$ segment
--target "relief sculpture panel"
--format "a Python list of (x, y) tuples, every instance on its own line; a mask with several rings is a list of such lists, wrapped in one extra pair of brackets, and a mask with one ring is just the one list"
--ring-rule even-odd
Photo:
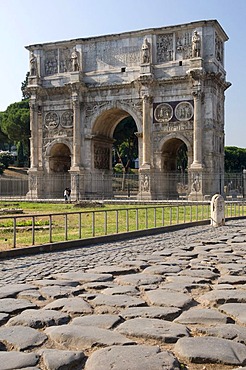
[(171, 34), (158, 35), (157, 38), (157, 63), (161, 63), (168, 62), (173, 60), (173, 33), (169, 33)]
[(110, 152), (109, 148), (100, 146), (99, 145), (95, 145), (94, 150), (94, 167), (98, 169), (108, 169), (111, 167), (109, 166), (110, 160)]

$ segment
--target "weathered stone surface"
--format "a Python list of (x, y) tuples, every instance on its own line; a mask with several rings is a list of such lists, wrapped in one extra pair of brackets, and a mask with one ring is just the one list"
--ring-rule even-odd
[(172, 323), (168, 321), (156, 319), (140, 318), (137, 318), (128, 320), (121, 324), (116, 328), (117, 331), (125, 335), (135, 337), (139, 337), (147, 339), (152, 339), (159, 340), (166, 343), (174, 343), (180, 338), (184, 336), (189, 336), (189, 332), (187, 328), (183, 325)]
[(37, 287), (50, 286), (65, 286), (76, 287), (79, 283), (79, 281), (76, 282), (76, 281), (67, 280), (63, 279), (64, 280), (52, 279), (44, 279), (42, 280), (36, 280), (32, 282), (33, 284), (39, 286)]
[(86, 270), (86, 273), (94, 273), (99, 274), (106, 273), (114, 275), (128, 274), (137, 272), (138, 269), (134, 267), (130, 267), (113, 265), (104, 265), (102, 266), (98, 266), (95, 268)]
[(197, 329), (199, 333), (202, 333), (208, 335), (206, 336), (211, 336), (220, 338), (233, 340), (237, 342), (246, 344), (246, 328), (236, 324), (218, 324), (218, 325), (211, 327), (202, 327)]
[(42, 328), (46, 326), (61, 325), (66, 324), (70, 319), (70, 318), (67, 314), (59, 312), (52, 310), (38, 309), (40, 310), (26, 310), (24, 311), (20, 314), (12, 318), (8, 321), (7, 325), (11, 326), (15, 325), (19, 325), (28, 326), (34, 328)]
[[(29, 327), (19, 326), (15, 326), (13, 327), (4, 327), (0, 328), (0, 341), (1, 341), (7, 346), (13, 347), (13, 349), (21, 351), (32, 347), (38, 346), (45, 342), (47, 338), (45, 334), (38, 331)], [(0, 363), (0, 367), (1, 369), (1, 365)]]
[(44, 309), (53, 310), (61, 310), (62, 312), (66, 312), (70, 314), (88, 314), (92, 313), (92, 308), (83, 298), (79, 297), (75, 297), (71, 298), (61, 298), (54, 301), (48, 304), (44, 307)]
[(146, 268), (142, 271), (143, 273), (150, 274), (163, 275), (171, 273), (177, 273), (181, 271), (181, 267), (176, 265), (172, 265), (166, 264), (168, 265), (162, 265), (150, 266)]
[(206, 293), (198, 298), (198, 301), (204, 305), (211, 305), (216, 306), (221, 305), (227, 303), (246, 303), (246, 290), (238, 289), (236, 290), (214, 290), (207, 293)]
[(212, 280), (218, 277), (219, 276), (218, 274), (211, 271), (212, 270), (196, 269), (184, 269), (186, 270), (182, 270), (179, 274), (179, 276), (189, 276), (193, 277), (202, 278), (209, 280)]
[(111, 288), (107, 288), (103, 290), (102, 289), (102, 294), (111, 295), (119, 294), (123, 294), (138, 295), (139, 293), (139, 291), (135, 288), (137, 287), (131, 286), (122, 286), (116, 285), (116, 286)]
[(47, 299), (51, 298), (54, 299), (66, 297), (72, 293), (73, 288), (68, 286), (47, 286), (49, 287), (44, 287), (40, 289), (40, 293), (43, 294), (41, 295)]
[(74, 325), (69, 324), (56, 327), (50, 327), (44, 330), (45, 332), (52, 340), (68, 349), (85, 350), (97, 346), (109, 346), (119, 344), (133, 344), (133, 342), (125, 337), (119, 333), (97, 327)]
[(81, 317), (74, 318), (71, 323), (71, 324), (75, 325), (90, 326), (94, 326), (105, 329), (111, 329), (115, 326), (122, 322), (122, 318), (121, 317), (117, 315), (107, 314), (101, 314), (95, 315), (97, 314), (93, 315), (88, 315)]
[(219, 309), (222, 312), (230, 316), (235, 319), (235, 321), (244, 325), (246, 324), (246, 303), (227, 303), (225, 304), (220, 306)]
[(0, 299), (3, 298), (13, 297), (17, 295), (20, 292), (31, 289), (36, 289), (35, 285), (29, 284), (7, 284), (7, 285), (0, 287)]
[(145, 301), (142, 299), (137, 297), (133, 297), (128, 295), (122, 294), (108, 295), (102, 294), (98, 294), (95, 298), (90, 301), (90, 303), (94, 306), (102, 306), (125, 307), (132, 307), (141, 306), (145, 304)]
[(154, 370), (167, 369), (178, 370), (180, 369), (178, 360), (169, 352), (165, 351), (160, 352), (159, 348), (155, 346), (135, 345), (137, 346), (116, 346), (100, 349), (94, 352), (87, 361), (85, 366), (85, 370), (109, 370), (109, 365), (111, 369), (124, 370), (128, 369), (133, 370)]
[(161, 277), (156, 275), (152, 275), (148, 274), (139, 273), (137, 274), (132, 274), (128, 275), (118, 276), (115, 280), (116, 283), (122, 285), (132, 285), (136, 286), (143, 285), (155, 284), (160, 282), (164, 279)]
[(1, 325), (5, 322), (6, 322), (9, 317), (9, 315), (4, 313), (0, 313), (0, 325)]
[(85, 355), (83, 352), (75, 351), (65, 351), (54, 349), (47, 349), (39, 351), (39, 355), (40, 354), (44, 364), (48, 370), (56, 370), (63, 369), (70, 370), (74, 369), (74, 367), (78, 365), (82, 365), (85, 361)]
[(185, 294), (177, 292), (170, 292), (169, 290), (161, 289), (155, 289), (157, 290), (147, 291), (145, 294), (147, 300), (151, 305), (162, 306), (169, 306), (183, 308), (191, 304), (193, 300), (192, 299), (188, 294)]
[(29, 308), (33, 308), (37, 306), (36, 305), (25, 299), (5, 298), (1, 299), (0, 300), (0, 312), (3, 313), (16, 313), (24, 310)]
[(181, 312), (181, 309), (176, 307), (133, 307), (125, 309), (119, 313), (125, 319), (131, 319), (139, 317), (145, 318), (160, 319), (171, 321), (178, 317)]
[(5, 370), (22, 369), (29, 367), (34, 366), (37, 364), (39, 358), (36, 354), (32, 353), (24, 353), (12, 351), (10, 352), (6, 352), (0, 351), (0, 362), (1, 370)]
[(233, 341), (224, 339), (209, 337), (197, 337), (195, 338), (182, 338), (178, 340), (174, 347), (174, 351), (177, 355), (187, 359), (192, 362), (199, 363), (218, 363), (232, 365), (244, 365), (246, 362), (246, 346), (240, 343), (233, 342)]
[(93, 273), (75, 272), (69, 272), (65, 273), (57, 274), (51, 276), (55, 278), (56, 279), (61, 279), (68, 280), (77, 281), (82, 284), (82, 283), (91, 282), (100, 282), (109, 281), (113, 279), (112, 274), (101, 274)]
[(214, 309), (202, 309), (194, 308), (188, 310), (184, 312), (177, 318), (173, 321), (175, 322), (183, 324), (215, 324), (231, 322), (230, 318), (226, 315), (221, 313)]

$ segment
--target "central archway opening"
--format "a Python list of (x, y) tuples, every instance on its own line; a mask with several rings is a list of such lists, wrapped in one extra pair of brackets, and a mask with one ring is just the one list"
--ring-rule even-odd
[(136, 122), (130, 113), (123, 109), (117, 108), (113, 108), (106, 111), (102, 112), (95, 122), (93, 129), (93, 158), (94, 174), (95, 178), (100, 179), (103, 175), (103, 181), (97, 181), (97, 185), (93, 191), (98, 193), (97, 196), (105, 196), (110, 193), (114, 196), (118, 195), (128, 196), (134, 189), (137, 193), (138, 187), (138, 179), (129, 179), (138, 173), (138, 138), (136, 134), (138, 130)]
[(163, 144), (162, 153), (162, 159), (163, 187), (163, 191), (166, 197), (172, 199), (177, 199), (186, 196), (188, 191), (188, 150), (186, 145), (181, 139), (177, 138), (171, 138)]

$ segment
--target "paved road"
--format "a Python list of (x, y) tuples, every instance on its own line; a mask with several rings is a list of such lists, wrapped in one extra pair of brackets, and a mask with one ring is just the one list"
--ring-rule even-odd
[(246, 220), (228, 221), (226, 226), (214, 229), (210, 226), (201, 226), (147, 237), (92, 246), (87, 248), (1, 260), (0, 265), (0, 370), (15, 369), (35, 370), (39, 369), (132, 370), (175, 370), (182, 369), (197, 370), (246, 369), (246, 270), (245, 259), (246, 237)]

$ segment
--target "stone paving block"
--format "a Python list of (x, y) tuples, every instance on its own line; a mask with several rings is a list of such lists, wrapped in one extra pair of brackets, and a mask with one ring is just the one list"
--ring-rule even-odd
[(224, 339), (209, 337), (197, 337), (195, 338), (182, 338), (178, 340), (174, 347), (174, 351), (176, 355), (195, 363), (218, 363), (232, 365), (246, 365), (246, 346), (240, 343), (233, 342), (233, 341)]
[(82, 370), (82, 366), (85, 361), (86, 357), (84, 353), (80, 351), (65, 351), (54, 349), (43, 349), (45, 350), (40, 350), (39, 353), (41, 357), (46, 369), (49, 370), (57, 370), (62, 369), (71, 370), (75, 368), (76, 366), (81, 365)]
[(64, 280), (52, 279), (41, 279), (39, 280), (34, 280), (32, 283), (38, 287), (51, 286), (65, 286), (76, 287), (78, 284), (79, 286), (79, 281), (74, 281), (68, 280), (62, 279)]
[(92, 308), (83, 298), (79, 297), (73, 297), (71, 298), (63, 298), (57, 299), (43, 307), (44, 309), (51, 310), (61, 310), (62, 312), (66, 312), (70, 314), (90, 314), (93, 312)]
[(144, 285), (155, 284), (160, 282), (164, 279), (162, 277), (155, 275), (145, 274), (141, 273), (137, 273), (135, 274), (125, 275), (119, 276), (114, 280), (115, 282), (116, 283), (120, 285), (132, 285), (137, 286)]
[(200, 278), (204, 278), (207, 280), (213, 280), (219, 277), (219, 274), (217, 273), (215, 273), (208, 269), (209, 270), (199, 269), (186, 269), (179, 272), (178, 276), (188, 276)]
[(144, 338), (147, 339), (152, 339), (159, 340), (166, 343), (174, 343), (180, 338), (184, 336), (189, 336), (189, 331), (184, 325), (178, 324), (173, 323), (168, 321), (156, 319), (142, 318), (131, 319), (126, 321), (118, 326), (115, 330), (127, 336)]
[(70, 295), (72, 293), (73, 289), (72, 287), (66, 286), (47, 286), (49, 287), (44, 287), (39, 289), (39, 290), (43, 297), (47, 298), (45, 299), (51, 299), (49, 298), (56, 299), (66, 297)]
[(121, 317), (117, 315), (109, 314), (95, 314), (91, 315), (87, 315), (82, 317), (77, 317), (72, 320), (71, 324), (74, 325), (90, 326), (94, 326), (105, 329), (111, 329), (122, 322), (123, 321)]
[(155, 289), (157, 290), (146, 291), (145, 294), (146, 299), (149, 304), (157, 306), (166, 306), (183, 308), (188, 306), (189, 305), (193, 302), (193, 300), (191, 296), (187, 294), (176, 292), (172, 292), (168, 290), (162, 289)]
[(227, 316), (228, 315), (223, 314), (217, 310), (213, 309), (191, 308), (190, 309), (184, 312), (177, 318), (173, 321), (175, 322), (188, 325), (189, 324), (205, 324), (209, 325), (218, 324), (223, 324), (234, 321)]
[(107, 370), (111, 369), (124, 370), (161, 370), (159, 369), (168, 370), (180, 370), (179, 362), (170, 352), (164, 351), (160, 352), (159, 348), (155, 346), (135, 345), (137, 346), (113, 346), (97, 350), (90, 357), (87, 361), (85, 366), (85, 370)]
[(236, 322), (240, 324), (246, 325), (246, 303), (227, 303), (225, 304), (220, 306), (219, 309), (222, 312), (230, 316), (235, 319)]
[[(46, 341), (47, 337), (45, 334), (29, 327), (19, 326), (16, 326), (12, 327), (4, 327), (0, 328), (0, 342), (3, 342), (6, 346), (11, 347), (15, 350), (21, 351), (29, 348), (39, 346)], [(1, 369), (1, 365), (0, 363), (0, 367)]]
[(37, 364), (39, 359), (39, 356), (33, 353), (23, 353), (14, 351), (8, 352), (0, 351), (0, 358), (1, 370), (6, 370), (21, 369), (28, 368)]
[(99, 265), (92, 269), (88, 269), (87, 268), (86, 273), (94, 273), (101, 274), (106, 273), (114, 275), (120, 275), (125, 274), (136, 273), (138, 270), (138, 268), (127, 266), (108, 265), (99, 266), (101, 265)]
[(10, 319), (7, 324), (8, 326), (12, 326), (19, 325), (28, 326), (34, 328), (42, 328), (48, 326), (59, 325), (63, 325), (69, 322), (70, 318), (70, 316), (64, 313), (59, 312), (52, 310), (38, 309), (40, 310), (33, 310), (29, 309), (24, 311), (20, 314)]
[(68, 273), (64, 273), (52, 274), (52, 277), (56, 279), (63, 279), (68, 280), (77, 281), (81, 284), (89, 282), (100, 282), (109, 281), (113, 279), (113, 278), (112, 274), (98, 274), (94, 273), (78, 272), (66, 272)]
[(102, 290), (102, 294), (110, 295), (121, 294), (137, 295), (139, 294), (139, 290), (136, 287), (132, 286), (123, 286), (115, 285), (115, 287), (107, 288)]
[(85, 326), (68, 324), (55, 327), (50, 327), (45, 329), (45, 334), (47, 334), (50, 338), (52, 340), (68, 349), (83, 350), (89, 349), (96, 346), (108, 346), (120, 344), (123, 345), (128, 344), (134, 344), (134, 342), (126, 337), (119, 333), (104, 329), (93, 326)]
[(207, 336), (211, 336), (220, 338), (233, 340), (237, 342), (246, 344), (246, 328), (236, 324), (218, 324), (218, 325), (211, 327), (201, 327), (196, 330), (200, 333), (206, 334)]
[(36, 289), (38, 288), (35, 285), (31, 284), (7, 284), (7, 285), (0, 287), (0, 299), (5, 298), (13, 297), (17, 295), (19, 293), (25, 290)]
[(157, 275), (164, 275), (172, 273), (177, 273), (181, 271), (181, 267), (176, 265), (171, 265), (168, 264), (164, 265), (160, 265), (150, 266), (144, 269), (142, 272), (143, 273)]
[(8, 319), (9, 318), (9, 314), (1, 313), (0, 314), (0, 325), (4, 324)]
[(173, 321), (176, 317), (178, 317), (181, 312), (181, 309), (176, 307), (155, 307), (151, 306), (153, 307), (135, 307), (127, 308), (121, 311), (120, 314), (125, 320), (140, 317), (144, 318), (161, 319), (169, 321)]
[(98, 294), (95, 298), (90, 301), (91, 305), (94, 306), (100, 306), (121, 307), (131, 307), (142, 306), (146, 304), (146, 302), (142, 299), (137, 297), (133, 297), (129, 295), (123, 294), (108, 295), (104, 294)]
[(227, 303), (246, 303), (246, 290), (239, 289), (235, 290), (219, 290), (217, 289), (206, 293), (198, 298), (198, 301), (202, 304), (206, 306), (210, 305), (215, 306), (221, 305)]
[(37, 306), (28, 300), (24, 299), (6, 298), (2, 298), (4, 299), (0, 299), (0, 313), (10, 313), (12, 314), (17, 313), (29, 308), (34, 308)]

